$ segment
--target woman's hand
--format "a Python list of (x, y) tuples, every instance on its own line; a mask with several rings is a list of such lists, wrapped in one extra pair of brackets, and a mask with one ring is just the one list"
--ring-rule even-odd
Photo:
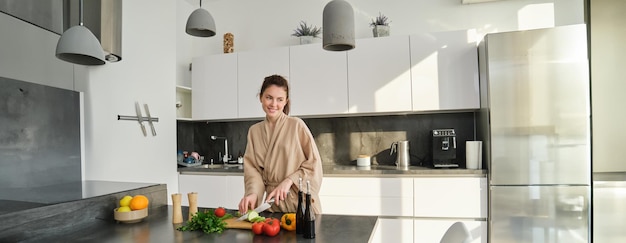
[(253, 209), (256, 207), (257, 201), (257, 195), (255, 194), (250, 194), (242, 198), (238, 206), (240, 214), (246, 214), (249, 209)]
[(287, 194), (290, 190), (291, 186), (293, 185), (293, 181), (291, 179), (287, 178), (281, 182), (267, 197), (266, 200), (269, 200), (273, 198), (275, 199), (275, 203), (277, 206), (280, 205), (280, 201), (286, 200)]

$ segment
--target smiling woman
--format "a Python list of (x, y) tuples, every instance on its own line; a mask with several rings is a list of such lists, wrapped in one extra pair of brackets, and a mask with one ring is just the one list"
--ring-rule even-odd
[[(279, 75), (271, 75), (264, 79), (260, 92), (260, 101), (262, 108), (266, 115), (264, 120), (251, 126), (248, 132), (246, 151), (243, 158), (244, 170), (245, 195), (239, 203), (239, 211), (244, 213), (260, 204), (265, 200), (276, 199), (269, 211), (278, 212), (295, 212), (297, 204), (297, 193), (300, 189), (294, 182), (300, 179), (310, 180), (314, 197), (317, 202), (313, 211), (317, 213), (322, 213), (318, 195), (322, 180), (322, 162), (314, 139), (306, 124), (299, 118), (289, 116), (290, 101), (289, 96), (289, 86), (287, 80)], [(264, 194), (268, 195), (263, 199)]]

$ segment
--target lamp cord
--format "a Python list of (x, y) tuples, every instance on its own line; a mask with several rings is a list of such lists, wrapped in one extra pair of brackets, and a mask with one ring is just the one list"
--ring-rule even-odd
[(200, 9), (202, 6), (202, 0), (200, 0)]
[(84, 25), (83, 22), (83, 0), (80, 0), (79, 3), (79, 25), (83, 26)]

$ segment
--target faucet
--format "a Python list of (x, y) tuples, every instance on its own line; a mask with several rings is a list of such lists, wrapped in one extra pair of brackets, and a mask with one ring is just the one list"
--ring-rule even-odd
[(223, 158), (221, 158), (223, 163), (227, 163), (232, 157), (229, 155), (228, 150), (228, 145), (227, 138), (225, 137), (213, 136), (209, 137), (213, 140), (222, 139), (224, 139), (224, 144), (225, 152), (223, 156)]

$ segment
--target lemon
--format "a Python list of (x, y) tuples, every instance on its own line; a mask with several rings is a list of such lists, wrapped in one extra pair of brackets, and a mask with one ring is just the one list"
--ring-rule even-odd
[(128, 195), (124, 196), (119, 202), (119, 206), (122, 207), (126, 206), (127, 208), (130, 204), (130, 202), (133, 197)]
[(126, 206), (122, 206), (118, 208), (117, 211), (120, 212), (129, 212), (131, 211), (130, 207)]

